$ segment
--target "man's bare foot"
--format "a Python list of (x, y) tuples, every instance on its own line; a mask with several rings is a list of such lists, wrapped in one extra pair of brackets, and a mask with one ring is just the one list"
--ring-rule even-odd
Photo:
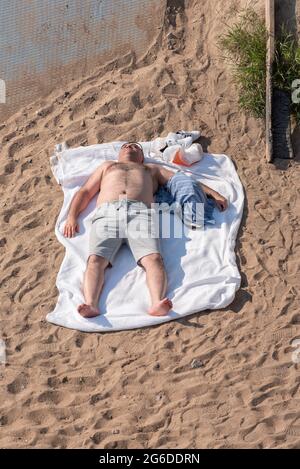
[(150, 315), (155, 316), (163, 316), (167, 315), (169, 311), (172, 307), (173, 305), (170, 299), (166, 298), (163, 299), (149, 309), (148, 312)]
[(84, 304), (80, 304), (77, 309), (81, 316), (85, 317), (86, 318), (92, 318), (97, 316), (101, 314), (100, 313), (99, 309), (90, 305)]

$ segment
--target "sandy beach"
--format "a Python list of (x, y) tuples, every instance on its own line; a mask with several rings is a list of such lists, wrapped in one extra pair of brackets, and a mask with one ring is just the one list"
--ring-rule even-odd
[[(266, 163), (264, 122), (245, 115), (238, 107), (236, 88), (232, 81), (229, 67), (222, 58), (216, 42), (232, 17), (234, 4), (244, 5), (248, 2), (225, 0), (217, 3), (207, 0), (171, 1), (165, 16), (163, 28), (142, 58), (129, 54), (98, 66), (93, 73), (56, 90), (42, 100), (27, 106), (0, 125), (0, 180), (1, 214), (0, 255), (1, 338), (6, 344), (7, 364), (0, 364), (0, 447), (10, 448), (300, 448), (300, 364), (293, 361), (294, 341), (300, 338), (299, 270), (300, 260), (300, 131), (294, 130), (295, 159)], [(234, 162), (245, 190), (245, 207), (236, 247), (237, 262), (242, 276), (242, 284), (233, 303), (224, 310), (207, 311), (151, 328), (111, 333), (89, 334), (54, 326), (45, 321), (45, 315), (55, 307), (57, 296), (55, 280), (65, 252), (54, 235), (54, 226), (63, 201), (63, 195), (50, 170), (49, 159), (56, 143), (64, 141), (71, 147), (120, 140), (149, 140), (176, 129), (201, 130), (204, 151), (228, 154)], [(264, 14), (264, 0), (258, 0), (256, 9)]]

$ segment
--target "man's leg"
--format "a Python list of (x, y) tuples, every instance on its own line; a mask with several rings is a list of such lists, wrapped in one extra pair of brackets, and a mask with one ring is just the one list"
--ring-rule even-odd
[(88, 318), (98, 316), (100, 313), (98, 306), (100, 294), (103, 287), (104, 279), (104, 271), (108, 264), (107, 259), (96, 255), (91, 255), (88, 260), (87, 264), (87, 268), (85, 272), (84, 279), (84, 293), (85, 303), (78, 306), (78, 312), (84, 317)]
[(157, 316), (162, 316), (167, 315), (172, 306), (171, 300), (165, 297), (167, 286), (167, 277), (162, 258), (159, 253), (154, 253), (145, 256), (140, 260), (140, 264), (144, 269), (146, 273), (146, 280), (149, 291), (151, 298), (151, 306), (148, 311), (150, 315)]

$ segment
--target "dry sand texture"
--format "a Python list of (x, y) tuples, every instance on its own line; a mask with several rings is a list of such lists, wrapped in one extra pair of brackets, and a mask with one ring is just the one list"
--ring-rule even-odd
[[(166, 11), (163, 29), (141, 59), (129, 54), (99, 67), (93, 74), (53, 93), (41, 102), (28, 106), (0, 127), (1, 161), (0, 177), (1, 205), (1, 336), (7, 347), (7, 366), (0, 365), (0, 447), (198, 448), (245, 447), (255, 448), (296, 447), (300, 445), (300, 367), (292, 361), (293, 340), (300, 337), (299, 272), (300, 247), (299, 230), (299, 145), (293, 162), (277, 161), (274, 166), (264, 162), (264, 123), (247, 117), (238, 110), (236, 88), (231, 82), (228, 66), (223, 63), (216, 45), (217, 38), (233, 14), (232, 5), (246, 2), (199, 0), (173, 0)], [(55, 280), (64, 253), (54, 234), (54, 224), (62, 203), (62, 193), (51, 174), (48, 160), (55, 143), (65, 140), (70, 146), (87, 145), (117, 139), (150, 139), (178, 128), (202, 130), (204, 146), (214, 153), (225, 152), (233, 158), (246, 191), (246, 206), (237, 244), (237, 256), (242, 275), (242, 286), (231, 306), (224, 310), (200, 313), (181, 320), (148, 329), (102, 334), (86, 334), (45, 323), (45, 314), (54, 307), (57, 297)], [(293, 2), (287, 2), (293, 14)], [(263, 0), (257, 6), (263, 11)]]

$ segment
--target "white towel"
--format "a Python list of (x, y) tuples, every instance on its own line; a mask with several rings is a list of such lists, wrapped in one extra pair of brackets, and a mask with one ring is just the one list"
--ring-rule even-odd
[[(131, 329), (158, 324), (204, 310), (224, 308), (232, 302), (240, 284), (240, 277), (235, 258), (235, 242), (242, 216), (244, 197), (242, 185), (231, 159), (225, 155), (205, 154), (202, 160), (188, 169), (196, 178), (219, 192), (228, 199), (229, 207), (225, 212), (214, 211), (216, 225), (207, 226), (204, 230), (191, 231), (184, 239), (161, 239), (162, 253), (168, 277), (168, 297), (173, 301), (173, 309), (167, 317), (154, 317), (147, 314), (147, 310), (150, 305), (150, 299), (145, 280), (145, 272), (135, 264), (133, 257), (127, 246), (123, 246), (117, 256), (113, 268), (106, 269), (104, 286), (99, 305), (102, 313), (98, 318), (84, 319), (77, 311), (77, 306), (84, 301), (82, 290), (83, 277), (88, 253), (88, 242), (91, 220), (96, 205), (96, 196), (79, 218), (80, 233), (71, 239), (65, 238), (62, 233), (71, 200), (77, 190), (82, 186), (93, 171), (106, 159), (116, 159), (122, 142), (107, 143), (72, 149), (60, 149), (51, 159), (51, 165), (55, 178), (62, 187), (64, 194), (64, 202), (55, 227), (56, 236), (66, 249), (66, 253), (57, 277), (57, 284), (59, 295), (55, 309), (47, 315), (47, 321), (58, 325), (89, 332)], [(147, 162), (163, 163), (151, 157), (151, 142), (142, 142)]]

